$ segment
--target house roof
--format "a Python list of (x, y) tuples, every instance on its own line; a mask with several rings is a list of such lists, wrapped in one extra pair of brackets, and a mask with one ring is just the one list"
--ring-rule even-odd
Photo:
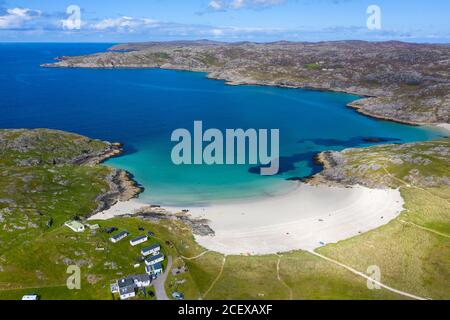
[(112, 236), (112, 238), (116, 239), (121, 238), (128, 235), (128, 232), (127, 231), (123, 231), (119, 233), (116, 235)]
[(84, 228), (84, 225), (81, 223), (77, 221), (68, 221), (64, 224), (67, 226), (71, 228), (77, 229), (82, 228)]
[(134, 283), (133, 286), (128, 286), (120, 288), (119, 289), (119, 293), (122, 295), (126, 294), (133, 293), (136, 287), (136, 286)]
[(153, 269), (162, 269), (162, 264), (161, 263), (157, 263), (151, 267), (155, 268)]
[(153, 245), (146, 247), (141, 250), (143, 252), (153, 250), (159, 248), (160, 248), (160, 244), (153, 244)]
[(157, 255), (146, 258), (145, 260), (149, 262), (160, 259), (160, 258), (164, 258), (164, 256), (160, 253), (157, 254)]
[(151, 280), (149, 275), (147, 274), (141, 274), (137, 275), (131, 276), (133, 279), (134, 280), (141, 282), (151, 281), (149, 280)]
[(118, 284), (119, 288), (123, 288), (131, 286), (135, 286), (134, 281), (132, 277), (126, 277), (128, 278), (123, 278), (118, 281)]
[(141, 236), (135, 238), (129, 241), (135, 242), (143, 239), (147, 239), (148, 237), (145, 235)]
[(162, 270), (163, 268), (161, 263), (157, 263), (155, 264), (150, 266), (146, 266), (145, 268), (146, 272), (148, 272), (156, 270)]

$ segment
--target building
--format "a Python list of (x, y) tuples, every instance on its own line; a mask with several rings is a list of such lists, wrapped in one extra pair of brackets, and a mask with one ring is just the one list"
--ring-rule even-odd
[(118, 234), (111, 237), (110, 236), (110, 241), (114, 243), (116, 243), (125, 238), (130, 234), (126, 231), (123, 231)]
[(104, 229), (104, 232), (109, 233), (109, 234), (114, 232), (118, 230), (116, 227), (108, 227)]
[(125, 278), (118, 280), (118, 287), (120, 298), (121, 300), (125, 300), (136, 296), (136, 289), (137, 287), (135, 283), (131, 277), (127, 277), (129, 278)]
[(158, 254), (160, 252), (161, 248), (159, 244), (155, 244), (148, 247), (142, 249), (141, 252), (141, 253), (143, 256), (154, 255)]
[(144, 235), (145, 236), (140, 236), (131, 240), (130, 239), (130, 244), (133, 246), (135, 246), (142, 243), (146, 242), (148, 240), (148, 236)]
[(85, 230), (85, 226), (81, 223), (77, 221), (66, 221), (64, 225), (68, 227), (73, 231), (78, 233), (86, 231)]
[(99, 224), (95, 224), (91, 225), (92, 224), (87, 224), (88, 228), (92, 230), (97, 230), (101, 227), (100, 226)]
[(139, 274), (141, 275), (137, 275), (131, 276), (131, 277), (138, 288), (147, 287), (151, 285), (151, 277), (147, 274)]
[(139, 288), (147, 287), (151, 285), (151, 277), (147, 274), (142, 274), (138, 275), (134, 275), (124, 278), (120, 279), (115, 283), (111, 283), (111, 293), (119, 293), (120, 299), (124, 300), (132, 298), (136, 296), (136, 289)]
[(147, 266), (145, 267), (146, 273), (150, 276), (154, 278), (158, 277), (159, 275), (163, 273), (163, 268), (161, 263), (155, 263), (157, 264)]
[(22, 300), (27, 301), (34, 300), (32, 301), (36, 300), (39, 300), (39, 296), (35, 294), (30, 294), (28, 295), (24, 295), (22, 298)]
[(154, 265), (163, 261), (164, 261), (164, 256), (160, 253), (156, 254), (158, 255), (151, 256), (147, 258), (144, 260), (146, 265), (149, 266)]

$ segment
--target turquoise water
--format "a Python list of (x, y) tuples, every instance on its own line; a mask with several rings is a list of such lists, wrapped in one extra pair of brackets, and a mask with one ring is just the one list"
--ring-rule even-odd
[[(339, 150), (350, 147), (374, 145), (363, 138), (372, 137), (382, 138), (393, 143), (428, 140), (438, 138), (441, 133), (430, 128), (414, 127), (368, 118), (345, 106), (358, 97), (347, 94), (256, 86), (227, 86), (221, 81), (208, 80), (203, 73), (157, 70), (111, 70), (49, 69), (39, 68), (40, 64), (49, 62), (56, 56), (85, 54), (104, 50), (111, 45), (101, 44), (0, 44), (0, 128), (26, 128), (47, 127), (75, 132), (95, 138), (126, 143), (126, 155), (109, 160), (107, 164), (129, 170), (146, 189), (141, 198), (160, 204), (169, 205), (203, 204), (207, 202), (232, 198), (246, 198), (282, 192), (294, 184), (285, 180), (294, 177), (304, 177), (321, 170), (313, 161), (314, 154), (322, 150)], [(280, 129), (281, 172), (278, 176), (265, 177), (252, 173), (252, 166), (241, 165), (227, 166), (186, 165), (176, 166), (172, 164), (170, 156), (174, 144), (170, 140), (171, 132), (178, 128), (192, 129), (194, 120), (201, 120), (205, 128), (217, 128), (223, 130), (230, 128)]]

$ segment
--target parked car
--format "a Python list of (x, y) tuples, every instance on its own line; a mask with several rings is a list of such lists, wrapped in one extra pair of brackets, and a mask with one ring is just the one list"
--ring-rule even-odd
[(180, 292), (173, 292), (172, 295), (173, 298), (177, 300), (184, 300), (184, 294)]
[(104, 229), (104, 233), (105, 232), (109, 234), (114, 232), (118, 230), (118, 228), (114, 227), (108, 227)]

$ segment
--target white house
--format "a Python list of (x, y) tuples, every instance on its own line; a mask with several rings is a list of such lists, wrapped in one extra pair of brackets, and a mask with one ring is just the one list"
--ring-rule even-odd
[(145, 264), (148, 266), (154, 265), (160, 262), (164, 261), (164, 257), (161, 253), (157, 253), (159, 254), (152, 256), (145, 259)]
[(120, 298), (121, 300), (125, 300), (136, 296), (136, 289), (137, 287), (135, 283), (131, 277), (127, 277), (129, 278), (125, 278), (118, 280), (118, 286)]
[(154, 255), (158, 254), (160, 252), (161, 248), (159, 244), (155, 244), (148, 247), (143, 248), (141, 251), (141, 253), (143, 256)]
[(135, 238), (131, 240), (130, 241), (131, 246), (135, 246), (142, 243), (146, 242), (148, 240), (148, 236), (144, 235), (145, 236), (142, 236)]
[(71, 230), (78, 233), (86, 231), (85, 230), (85, 226), (81, 223), (77, 221), (67, 221), (66, 223), (65, 221), (65, 226), (69, 227)]
[(110, 239), (109, 240), (114, 243), (116, 243), (128, 236), (130, 234), (126, 231), (123, 231), (118, 234), (114, 236), (110, 237)]
[(161, 263), (155, 263), (157, 264), (146, 266), (145, 268), (146, 272), (148, 275), (156, 278), (159, 275), (163, 273), (163, 268)]
[(140, 274), (142, 275), (138, 275), (130, 276), (134, 279), (133, 280), (137, 287), (141, 288), (143, 287), (147, 287), (151, 285), (151, 279), (149, 275), (147, 274)]
[(92, 225), (90, 224), (86, 225), (90, 228), (89, 229), (93, 230), (97, 230), (101, 227), (100, 226), (99, 224), (94, 224)]
[(151, 277), (145, 273), (140, 275), (133, 275), (126, 278), (119, 279), (116, 284), (111, 284), (111, 292), (118, 292), (121, 300), (124, 300), (132, 298), (136, 296), (136, 289), (139, 288), (147, 287), (151, 285)]

